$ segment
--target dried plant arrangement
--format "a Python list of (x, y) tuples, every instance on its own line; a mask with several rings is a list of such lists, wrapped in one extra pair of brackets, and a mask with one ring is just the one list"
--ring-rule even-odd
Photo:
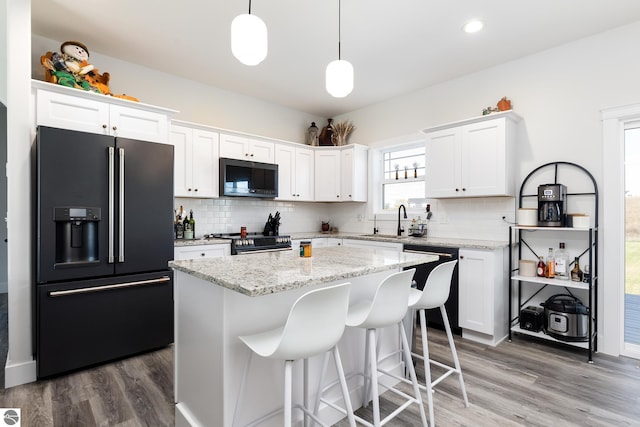
[(351, 121), (344, 121), (333, 124), (333, 128), (334, 144), (338, 146), (345, 145), (348, 137), (355, 127)]

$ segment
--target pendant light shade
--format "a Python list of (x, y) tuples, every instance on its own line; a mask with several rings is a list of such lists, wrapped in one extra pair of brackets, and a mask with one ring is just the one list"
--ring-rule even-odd
[(266, 58), (268, 49), (268, 41), (267, 28), (264, 22), (258, 17), (249, 13), (239, 15), (232, 21), (231, 28), (231, 47), (233, 55), (242, 63), (246, 65), (253, 66), (258, 64)]
[(354, 69), (351, 63), (347, 61), (338, 59), (329, 63), (326, 68), (326, 89), (328, 93), (334, 97), (339, 98), (345, 97), (352, 92), (354, 85)]
[(338, 9), (338, 59), (329, 63), (326, 68), (326, 89), (329, 94), (337, 98), (341, 98), (350, 94), (354, 86), (354, 69), (351, 63), (341, 59), (341, 0), (339, 0)]

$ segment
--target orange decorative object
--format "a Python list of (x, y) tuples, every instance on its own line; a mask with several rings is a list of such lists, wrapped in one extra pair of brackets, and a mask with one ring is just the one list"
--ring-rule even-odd
[(504, 111), (511, 110), (512, 106), (511, 105), (511, 101), (509, 100), (505, 97), (503, 97), (499, 102), (498, 100), (497, 106), (499, 111)]

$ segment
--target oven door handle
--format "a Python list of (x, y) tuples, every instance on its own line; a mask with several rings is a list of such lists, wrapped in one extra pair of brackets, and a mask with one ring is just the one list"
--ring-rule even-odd
[(275, 249), (254, 250), (246, 251), (239, 251), (238, 250), (237, 255), (246, 255), (260, 253), (277, 252), (282, 251), (293, 250), (290, 248), (277, 248)]
[(454, 257), (454, 255), (447, 253), (441, 253), (425, 251), (421, 251), (404, 249), (403, 252), (415, 254), (420, 254), (433, 255), (441, 257), (452, 258)]

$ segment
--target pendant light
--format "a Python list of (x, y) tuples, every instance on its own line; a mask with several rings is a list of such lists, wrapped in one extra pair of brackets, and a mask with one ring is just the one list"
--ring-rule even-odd
[(259, 17), (251, 14), (251, 0), (249, 0), (249, 13), (239, 15), (232, 21), (231, 28), (231, 49), (234, 56), (242, 63), (246, 65), (253, 66), (258, 64), (266, 58), (268, 49), (268, 43), (267, 28), (264, 22)]
[(341, 59), (341, 0), (339, 0), (339, 26), (338, 30), (339, 35), (338, 48), (338, 59), (329, 63), (326, 68), (326, 89), (328, 93), (334, 97), (339, 98), (345, 97), (353, 90), (354, 84), (354, 70), (352, 64), (349, 62)]

